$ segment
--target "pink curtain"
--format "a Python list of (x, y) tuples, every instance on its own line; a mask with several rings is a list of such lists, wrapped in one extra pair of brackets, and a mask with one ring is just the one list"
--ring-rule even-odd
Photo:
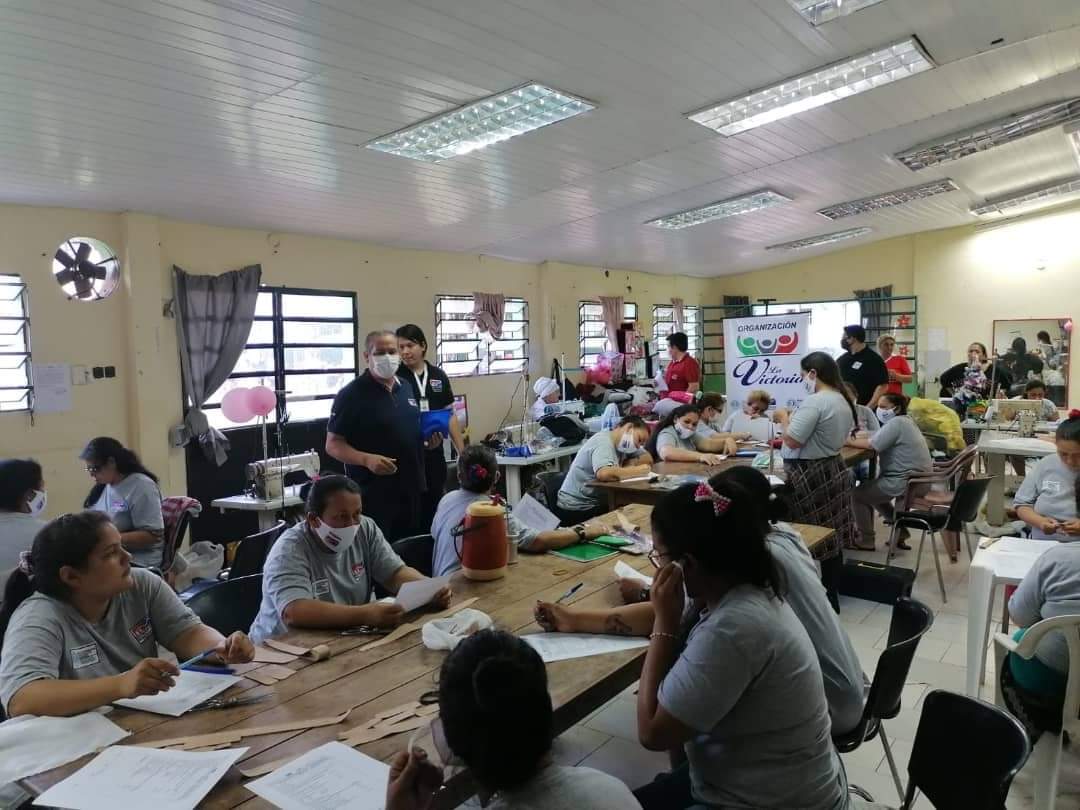
[(622, 296), (611, 297), (605, 296), (600, 296), (600, 302), (610, 348), (613, 352), (618, 349), (618, 331), (623, 322), (624, 300)]
[(674, 332), (685, 332), (684, 311), (684, 299), (672, 297), (671, 301), (673, 312)]
[(477, 327), (480, 331), (488, 333), (496, 339), (501, 338), (505, 309), (505, 299), (504, 294), (473, 292), (474, 305), (473, 313)]

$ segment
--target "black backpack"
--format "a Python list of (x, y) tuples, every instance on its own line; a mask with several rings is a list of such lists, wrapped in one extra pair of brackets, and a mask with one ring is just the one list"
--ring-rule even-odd
[(554, 414), (543, 417), (539, 422), (540, 426), (546, 428), (554, 435), (565, 440), (566, 444), (571, 445), (584, 442), (589, 437), (589, 431), (586, 425), (576, 415), (568, 414)]

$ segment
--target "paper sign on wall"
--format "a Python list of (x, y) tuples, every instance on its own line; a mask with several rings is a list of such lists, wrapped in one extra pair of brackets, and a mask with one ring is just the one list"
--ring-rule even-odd
[(33, 410), (37, 413), (59, 413), (72, 411), (72, 406), (70, 366), (66, 364), (48, 364), (34, 363), (32, 367), (33, 375)]
[(809, 344), (809, 312), (724, 319), (725, 373), (729, 412), (743, 407), (750, 391), (763, 388), (770, 394), (777, 407), (795, 408), (808, 396), (801, 380), (800, 360), (807, 353)]

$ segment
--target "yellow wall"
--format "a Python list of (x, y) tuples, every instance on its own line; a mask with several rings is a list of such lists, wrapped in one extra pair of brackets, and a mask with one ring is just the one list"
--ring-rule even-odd
[[(165, 492), (183, 492), (186, 480), (183, 452), (167, 447), (167, 429), (181, 420), (179, 368), (174, 321), (163, 316), (162, 307), (171, 296), (171, 268), (175, 264), (192, 273), (216, 274), (258, 262), (266, 284), (357, 291), (360, 333), (414, 321), (434, 338), (434, 295), (490, 290), (527, 299), (530, 308), (531, 374), (545, 374), (557, 352), (566, 354), (568, 367), (577, 364), (578, 301), (616, 293), (639, 304), (640, 328), (650, 335), (652, 306), (682, 295), (687, 304), (702, 304), (707, 280), (553, 264), (526, 264), (473, 255), (396, 249), (351, 241), (226, 228), (167, 220), (140, 214), (107, 214), (74, 210), (0, 206), (0, 272), (16, 272), (28, 280), (34, 362), (117, 366), (118, 377), (74, 388), (74, 409), (70, 414), (37, 416), (33, 427), (27, 414), (0, 414), (0, 457), (34, 456), (45, 464), (52, 514), (78, 507), (90, 484), (77, 454), (90, 436), (112, 435), (136, 449), (161, 479)], [(103, 303), (68, 302), (52, 280), (49, 259), (62, 239), (75, 235), (92, 236), (108, 243), (124, 260), (124, 285)], [(454, 379), (454, 390), (468, 395), (473, 436), (491, 432), (503, 417), (520, 378), (514, 375)], [(514, 399), (514, 414), (520, 414), (521, 391)]]

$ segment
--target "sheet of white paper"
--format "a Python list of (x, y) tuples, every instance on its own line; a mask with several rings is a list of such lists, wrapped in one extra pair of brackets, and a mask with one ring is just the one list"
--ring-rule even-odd
[(24, 716), (0, 723), (0, 785), (55, 768), (113, 744), (131, 734), (96, 712), (91, 712), (71, 717), (36, 717)]
[(775, 475), (768, 474), (767, 478), (770, 485), (775, 486), (780, 486), (785, 484), (786, 482), (782, 479)]
[(396, 601), (406, 613), (429, 603), (437, 592), (449, 584), (450, 575), (436, 578), (429, 578), (403, 583), (397, 594)]
[(164, 750), (131, 746), (114, 746), (107, 749), (79, 771), (53, 786), (35, 800), (34, 805), (64, 808), (68, 810), (111, 810), (115, 808), (153, 808), (157, 810), (193, 810), (225, 773), (248, 749), (244, 748), (207, 752), (191, 752)]
[(640, 476), (622, 479), (621, 483), (639, 482), (648, 481), (653, 478), (652, 474), (648, 475)]
[(66, 364), (51, 364), (33, 363), (34, 394), (33, 396), (34, 411), (38, 413), (55, 413), (68, 412), (72, 410), (70, 366)]
[(512, 510), (514, 517), (526, 526), (535, 531), (540, 532), (554, 530), (559, 524), (559, 518), (530, 495), (524, 494)]
[(550, 633), (529, 634), (520, 637), (537, 651), (545, 663), (611, 653), (648, 646), (649, 642), (647, 638), (630, 638), (619, 636), (584, 634)]
[(267, 775), (245, 785), (247, 789), (284, 810), (322, 810), (327, 807), (342, 810), (383, 810), (390, 767), (339, 742), (331, 742), (318, 747)]
[(636, 580), (641, 582), (648, 587), (652, 585), (653, 579), (637, 570), (620, 560), (615, 564), (614, 569), (616, 577)]
[(154, 695), (147, 695), (132, 699), (123, 699), (115, 701), (116, 705), (148, 712), (178, 717), (204, 701), (215, 696), (241, 680), (240, 676), (206, 673), (184, 669), (175, 680), (175, 684), (170, 690)]
[(927, 345), (926, 347), (928, 351), (948, 351), (947, 336), (947, 330), (943, 328), (934, 328), (932, 327), (927, 329)]

